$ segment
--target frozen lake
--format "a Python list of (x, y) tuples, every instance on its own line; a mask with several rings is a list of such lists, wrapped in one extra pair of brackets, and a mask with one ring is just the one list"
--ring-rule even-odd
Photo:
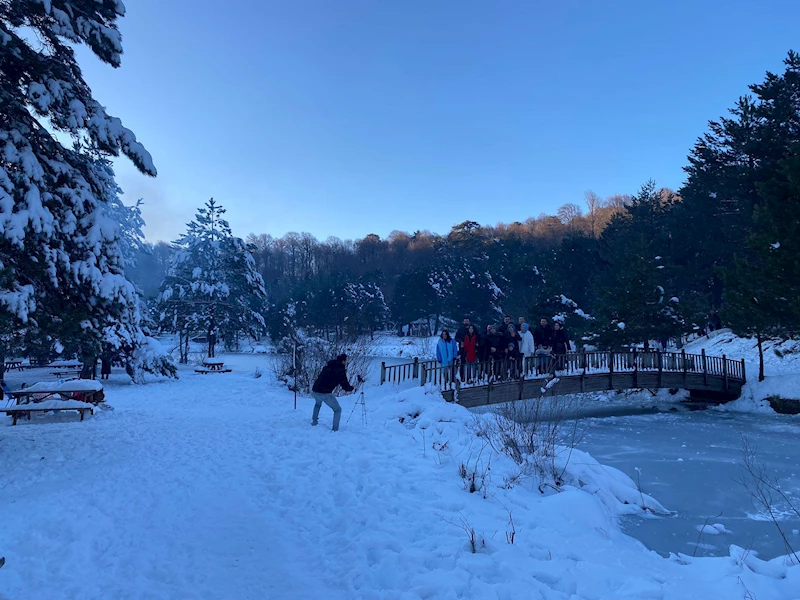
[[(774, 524), (759, 513), (741, 484), (736, 481), (742, 474), (742, 436), (746, 434), (758, 451), (758, 457), (766, 463), (769, 473), (777, 478), (784, 492), (800, 507), (800, 419), (795, 417), (754, 415), (708, 410), (702, 411), (594, 418), (580, 447), (605, 464), (618, 468), (636, 480), (639, 468), (642, 491), (653, 496), (677, 515), (664, 518), (626, 518), (623, 523), (624, 530), (653, 550), (665, 555), (671, 552), (702, 556), (727, 556), (729, 544), (754, 549), (763, 560), (787, 553)], [(786, 514), (780, 524), (795, 550), (800, 552), (800, 518)], [(731, 532), (715, 535), (704, 533), (698, 544), (699, 530), (707, 518), (709, 524), (721, 523)]]

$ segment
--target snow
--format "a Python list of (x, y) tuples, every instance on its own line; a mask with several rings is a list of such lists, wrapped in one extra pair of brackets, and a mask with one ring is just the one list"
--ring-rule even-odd
[(617, 322), (617, 327), (622, 330), (624, 330), (626, 326), (627, 325), (623, 322), (619, 322), (618, 324)]
[(708, 524), (699, 525), (695, 528), (701, 533), (711, 535), (717, 535), (731, 533), (723, 524), (717, 523), (712, 525)]
[(27, 404), (4, 408), (3, 410), (10, 408), (17, 408), (21, 410), (29, 408), (34, 408), (38, 410), (45, 409), (51, 410), (56, 409), (92, 409), (95, 407), (91, 404), (71, 399), (64, 400), (51, 399), (31, 404)]
[(204, 358), (203, 360), (203, 364), (206, 365), (223, 365), (224, 363), (224, 359), (222, 358)]
[(760, 412), (770, 414), (774, 413), (766, 399), (772, 396), (793, 399), (800, 399), (800, 340), (768, 340), (763, 343), (765, 370), (765, 380), (758, 383), (758, 356), (757, 341), (753, 338), (739, 338), (728, 329), (722, 329), (699, 338), (686, 345), (685, 349), (689, 353), (700, 353), (703, 349), (708, 354), (739, 360), (744, 359), (748, 381), (743, 390), (741, 398), (733, 402), (720, 406), (717, 410), (744, 412)]
[(57, 360), (59, 361), (54, 361), (49, 364), (49, 368), (78, 368), (82, 367), (83, 362), (76, 360)]
[[(117, 408), (81, 423), (23, 423), (14, 428), (2, 426), (0, 506), (16, 518), (3, 520), (0, 543), (7, 560), (2, 575), (4, 596), (29, 600), (64, 598), (376, 599), (544, 599), (657, 598), (672, 600), (744, 597), (746, 589), (760, 600), (792, 598), (800, 587), (800, 568), (761, 559), (734, 546), (725, 558), (661, 557), (619, 530), (618, 516), (641, 511), (640, 503), (656, 511), (663, 509), (652, 497), (643, 498), (628, 476), (603, 466), (582, 451), (558, 457), (574, 487), (544, 495), (525, 481), (513, 486), (503, 481), (516, 467), (502, 455), (492, 455), (487, 495), (466, 492), (457, 473), (460, 462), (474, 464), (483, 444), (471, 430), (474, 414), (423, 389), (367, 388), (367, 426), (356, 417), (347, 424), (356, 396), (343, 396), (342, 430), (330, 432), (331, 412), (324, 406), (319, 427), (309, 426), (312, 399), (300, 397), (295, 412), (292, 395), (265, 378), (252, 378), (252, 366), (264, 359), (248, 354), (246, 369), (227, 356), (235, 371), (227, 379), (187, 378), (142, 386), (108, 384), (107, 399)], [(462, 523), (475, 530), (477, 553), (472, 553)], [(505, 543), (511, 519), (516, 532), (514, 544)]]
[(29, 387), (26, 387), (24, 391), (29, 392), (77, 392), (98, 391), (103, 390), (103, 386), (100, 381), (94, 380), (85, 380), (77, 379), (71, 381), (62, 383), (52, 382), (39, 382)]

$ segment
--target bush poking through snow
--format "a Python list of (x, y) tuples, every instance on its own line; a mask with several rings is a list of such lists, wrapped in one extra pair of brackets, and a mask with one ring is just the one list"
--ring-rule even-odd
[(256, 367), (253, 375), (255, 379), (257, 379), (261, 378), (263, 374), (261, 369), (258, 367)]
[(480, 490), (486, 499), (488, 495), (488, 488), (487, 484), (490, 480), (489, 476), (491, 468), (491, 450), (489, 456), (485, 464), (482, 458), (483, 453), (488, 444), (485, 444), (474, 461), (470, 457), (465, 461), (460, 461), (458, 470), (465, 490), (472, 494)]
[[(307, 337), (298, 332), (295, 337), (284, 337), (277, 345), (277, 355), (274, 365), (276, 379), (284, 382), (291, 388), (303, 393), (310, 393), (314, 382), (324, 366), (331, 360), (343, 353), (348, 355), (347, 373), (350, 384), (356, 387), (359, 376), (366, 379), (370, 363), (374, 354), (374, 345), (369, 339), (360, 338), (352, 342), (332, 342), (316, 337)], [(297, 343), (296, 366), (296, 374), (293, 366), (294, 344)]]
[(486, 542), (483, 535), (479, 536), (476, 531), (462, 514), (459, 513), (459, 522), (457, 523), (453, 520), (440, 517), (447, 523), (460, 527), (466, 533), (469, 548), (473, 554), (477, 553), (479, 549), (486, 549)]
[[(491, 418), (481, 420), (476, 433), (485, 439), (494, 451), (508, 455), (520, 468), (520, 475), (538, 477), (540, 490), (550, 486), (561, 489), (563, 476), (568, 464), (572, 449), (579, 443), (585, 433), (585, 425), (574, 416), (583, 400), (575, 396), (564, 396), (555, 400), (551, 398), (541, 398), (508, 404)], [(566, 464), (559, 464), (558, 457), (566, 452)]]

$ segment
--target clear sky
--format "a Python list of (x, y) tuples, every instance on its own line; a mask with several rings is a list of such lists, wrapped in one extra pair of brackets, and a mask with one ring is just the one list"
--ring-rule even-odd
[(80, 53), (86, 76), (98, 100), (132, 129), (153, 155), (159, 174), (156, 180), (139, 175), (127, 160), (117, 161), (117, 175), (129, 203), (142, 196), (150, 241), (175, 239), (203, 202), (213, 196), (225, 206), (235, 234), (307, 231), (323, 239), (331, 235), (344, 238), (423, 228), (445, 234), (453, 224), (469, 219), (490, 225), (553, 212), (565, 202), (582, 203), (587, 188), (603, 196), (634, 192), (647, 178), (674, 189), (680, 186), (687, 153), (710, 119), (718, 118), (767, 70), (778, 71), (789, 48), (800, 50), (800, 1), (688, 0), (669, 1), (589, 0), (540, 1), (464, 0), (290, 0), (128, 0), (126, 17), (120, 21), (125, 53), (118, 71)]

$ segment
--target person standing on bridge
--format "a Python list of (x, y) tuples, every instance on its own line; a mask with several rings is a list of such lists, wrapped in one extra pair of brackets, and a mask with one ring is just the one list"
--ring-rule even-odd
[(462, 342), (465, 365), (465, 376), (467, 381), (473, 381), (477, 375), (477, 365), (479, 345), (479, 341), (477, 332), (474, 326), (470, 325)]
[(533, 336), (529, 329), (527, 323), (523, 323), (521, 328), (519, 349), (521, 357), (523, 370), (526, 374), (531, 367), (531, 362), (533, 359), (535, 351), (535, 345)]
[(453, 375), (454, 364), (459, 354), (458, 346), (454, 340), (450, 337), (449, 330), (442, 330), (440, 338), (437, 344), (436, 353), (436, 359), (442, 368), (443, 382), (448, 382)]
[(546, 318), (542, 318), (539, 325), (533, 334), (535, 346), (535, 350), (538, 374), (542, 375), (550, 372), (550, 366), (553, 343), (553, 330), (550, 326)]
[(553, 338), (554, 368), (556, 370), (562, 370), (566, 368), (566, 355), (570, 347), (568, 335), (566, 330), (561, 322), (555, 321), (553, 327)]
[(461, 376), (463, 380), (466, 375), (465, 371), (466, 355), (466, 350), (464, 342), (466, 336), (471, 325), (471, 321), (469, 317), (465, 317), (463, 320), (462, 326), (456, 331), (455, 340), (458, 346), (460, 359), (462, 364), (461, 369)]
[(312, 397), (316, 400), (312, 415), (312, 425), (317, 426), (319, 414), (323, 402), (333, 410), (333, 431), (338, 431), (342, 410), (340, 405), (333, 393), (336, 388), (340, 386), (345, 392), (351, 392), (355, 389), (349, 383), (346, 372), (347, 354), (341, 354), (334, 359), (329, 361), (319, 374), (312, 388)]

